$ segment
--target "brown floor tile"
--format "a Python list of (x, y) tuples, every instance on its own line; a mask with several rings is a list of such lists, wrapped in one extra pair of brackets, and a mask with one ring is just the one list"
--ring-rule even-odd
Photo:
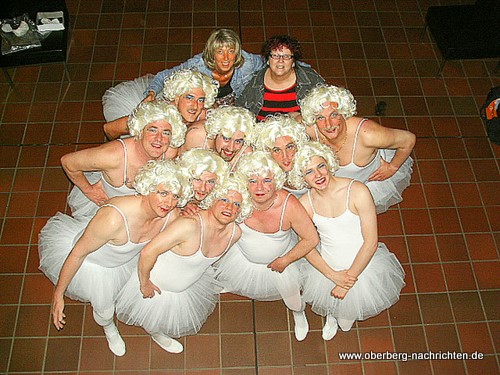
[(427, 210), (401, 210), (402, 217), (404, 228), (405, 233), (410, 235), (415, 234), (432, 234), (432, 228), (430, 220), (429, 213)]
[(332, 340), (326, 342), (326, 350), (328, 363), (342, 363), (346, 359), (340, 359), (339, 353), (356, 353), (360, 352), (360, 343), (359, 343), (357, 330), (352, 330), (348, 332), (342, 332), (340, 329)]
[(499, 289), (499, 279), (498, 279), (500, 263), (498, 262), (474, 262), (473, 265), (474, 270), (477, 280), (480, 289)]
[(282, 301), (276, 301), (262, 302), (256, 301), (255, 304), (256, 320), (255, 327), (257, 332), (270, 331), (287, 331), (288, 329), (287, 309)]
[(82, 341), (81, 357), (80, 362), (80, 370), (87, 371), (94, 371), (113, 370), (114, 354), (109, 350), (107, 342), (105, 338), (90, 338), (84, 337)]
[[(36, 192), (40, 190), (40, 183), (42, 178), (43, 170), (42, 168), (31, 168), (27, 169), (18, 169), (15, 176), (14, 183), (12, 187), (13, 191), (20, 192), (26, 191)], [(32, 200), (37, 194), (31, 194)]]
[(36, 275), (26, 275), (24, 282), (23, 290), (22, 303), (29, 304), (51, 304), (54, 288), (53, 284), (42, 274)]
[(465, 366), (464, 361), (456, 360), (432, 360), (431, 363), (435, 373), (442, 374), (458, 374), (456, 375), (466, 374)]
[(18, 337), (46, 336), (48, 332), (49, 321), (51, 308), (50, 305), (38, 305), (32, 306), (20, 305), (19, 310), (15, 335)]
[(458, 234), (454, 235), (445, 234), (445, 235), (436, 235), (439, 251), (440, 256), (442, 261), (464, 261), (469, 260), (469, 258), (466, 245), (462, 234)]
[(464, 324), (457, 324), (458, 332), (463, 351), (466, 352), (472, 353), (476, 351), (486, 354), (490, 354), (493, 352), (493, 348), (488, 330), (487, 325), (483, 323), (468, 323)]
[(419, 294), (420, 307), (421, 309), (423, 322), (426, 324), (441, 323), (452, 322), (453, 318), (451, 312), (451, 308), (448, 299), (447, 295), (443, 293), (437, 294)]
[(419, 361), (398, 362), (399, 369), (401, 374), (416, 375), (427, 374), (432, 373), (430, 361), (422, 360), (417, 360)]
[(254, 336), (253, 334), (227, 334), (221, 335), (221, 345), (222, 367), (230, 367), (251, 366), (255, 365)]
[(363, 373), (361, 364), (359, 363), (349, 363), (347, 364), (341, 363), (339, 364), (335, 364), (330, 366), (331, 373), (342, 375), (360, 375)]
[(298, 365), (321, 364), (326, 363), (325, 347), (324, 342), (321, 336), (321, 332), (309, 332), (309, 333), (304, 341), (299, 342), (292, 336), (292, 360), (294, 365)]
[(0, 297), (0, 304), (17, 304), (19, 300), (20, 290), (21, 292), (22, 279), (22, 275), (0, 275), (0, 290), (2, 290), (2, 293)]
[(447, 263), (443, 264), (444, 271), (448, 290), (453, 291), (472, 290), (476, 290), (476, 284), (470, 263)]
[(6, 217), (31, 217), (35, 216), (35, 214), (37, 203), (37, 197), (38, 193), (32, 192), (28, 192), (24, 193), (19, 193), (11, 194), (11, 198), (9, 204)]
[(410, 256), (412, 263), (433, 262), (438, 262), (439, 258), (434, 236), (408, 236), (407, 239)]
[(374, 375), (379, 374), (390, 375), (394, 375), (398, 374), (396, 362), (386, 362), (378, 361), (374, 362), (370, 361), (365, 361), (363, 365), (366, 375)]
[(234, 333), (253, 332), (253, 322), (252, 301), (242, 301), (240, 302), (226, 302), (220, 303), (219, 307), (221, 316), (221, 327), (220, 329), (221, 333)]
[(121, 357), (117, 357), (115, 366), (116, 370), (134, 370), (132, 371), (148, 370), (149, 368), (150, 339), (149, 336), (145, 336), (141, 337), (125, 337), (124, 339), (126, 346), (127, 351), (125, 355)]
[(420, 352), (427, 352), (427, 347), (425, 337), (424, 330), (422, 326), (415, 326), (411, 327), (393, 327), (393, 334), (395, 350), (397, 352), (403, 353)]
[(53, 338), (48, 340), (46, 359), (44, 370), (49, 371), (74, 371), (78, 370), (79, 358), (79, 354), (81, 339), (79, 338)]
[(291, 355), (289, 350), (290, 346), (290, 334), (287, 332), (280, 332), (276, 333), (257, 333), (257, 357), (259, 366), (273, 366), (288, 365), (291, 361)]
[(488, 320), (500, 320), (500, 311), (498, 308), (498, 299), (500, 296), (500, 292), (496, 291), (481, 291), (480, 293), (484, 308), (486, 316)]
[(459, 293), (450, 293), (451, 304), (454, 314), (456, 322), (481, 321), (485, 321), (485, 317), (482, 312), (481, 303), (478, 292), (461, 292)]
[(401, 295), (399, 301), (389, 309), (389, 314), (392, 327), (395, 326), (421, 324), (421, 320), (419, 308), (417, 299), (416, 295), (407, 294), (409, 295)]
[(425, 184), (424, 187), (425, 194), (429, 207), (454, 207), (454, 202), (453, 198), (449, 184)]
[(46, 339), (31, 338), (27, 339), (21, 338), (15, 338), (10, 361), (9, 372), (41, 372), (44, 360), (44, 354), (46, 343)]
[(0, 319), (3, 323), (0, 326), (0, 337), (4, 338), (7, 337), (12, 337), (14, 334), (14, 329), (16, 324), (17, 312), (18, 309), (17, 306), (10, 305), (4, 306), (0, 305)]
[[(151, 340), (150, 347), (151, 356), (150, 369), (161, 370), (161, 374), (167, 373), (170, 374), (177, 374), (175, 370), (184, 368), (185, 360), (185, 350), (183, 353), (177, 354), (168, 353), (152, 341)], [(181, 340), (182, 343), (186, 341)]]
[(421, 293), (432, 292), (440, 292), (445, 291), (445, 286), (443, 274), (441, 268), (440, 264), (413, 264), (413, 270), (417, 287), (417, 291)]
[(359, 330), (359, 333), (361, 345), (361, 351), (366, 352), (372, 351), (377, 352), (394, 351), (394, 349), (391, 336), (391, 332), (389, 328), (371, 328), (369, 329), (365, 329)]
[(25, 265), (28, 251), (26, 246), (0, 246), (0, 273), (23, 273)]
[(494, 373), (500, 371), (497, 361), (494, 356), (486, 356), (483, 360), (473, 361), (466, 361), (465, 365), (469, 373), (478, 374), (485, 373)]
[(219, 335), (198, 335), (196, 336), (187, 336), (185, 345), (186, 351), (186, 368), (192, 369), (195, 368), (220, 368)]

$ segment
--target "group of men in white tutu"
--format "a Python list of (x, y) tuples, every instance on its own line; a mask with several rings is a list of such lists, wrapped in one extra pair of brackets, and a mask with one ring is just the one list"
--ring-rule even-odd
[[(213, 107), (219, 88), (218, 82), (196, 70), (185, 69), (174, 72), (165, 79), (164, 98), (143, 100), (126, 119), (128, 137), (65, 155), (61, 161), (66, 174), (75, 185), (67, 200), (73, 215), (58, 213), (42, 229), (39, 240), (40, 268), (55, 285), (52, 315), (55, 328), (62, 329), (66, 323), (64, 296), (92, 304), (94, 320), (103, 327), (111, 351), (119, 357), (125, 354), (125, 344), (115, 324), (115, 316), (124, 323), (143, 327), (157, 344), (170, 353), (181, 353), (184, 347), (176, 338), (197, 333), (214, 308), (222, 290), (258, 300), (282, 300), (293, 313), (295, 338), (302, 342), (309, 331), (305, 310), (306, 304), (326, 319), (321, 336), (326, 340), (333, 338), (339, 328), (349, 331), (356, 320), (363, 320), (376, 315), (396, 302), (404, 285), (404, 271), (395, 256), (378, 240), (376, 215), (402, 200), (401, 193), (410, 184), (414, 135), (404, 130), (385, 128), (371, 120), (355, 117), (356, 103), (348, 89), (323, 84), (312, 89), (300, 102), (300, 116), (276, 114), (256, 123), (255, 114), (242, 107), (228, 106)], [(127, 109), (135, 106), (134, 100), (123, 106), (123, 92), (135, 85), (144, 88), (147, 83), (138, 80), (110, 90), (107, 94), (108, 122), (120, 127)], [(110, 112), (114, 100), (118, 109)]]

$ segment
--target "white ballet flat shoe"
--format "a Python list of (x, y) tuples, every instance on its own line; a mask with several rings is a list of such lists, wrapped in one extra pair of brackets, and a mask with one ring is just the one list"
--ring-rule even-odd
[(183, 350), (183, 345), (178, 341), (165, 335), (157, 334), (151, 336), (153, 341), (157, 343), (161, 348), (168, 352), (176, 354), (181, 353)]
[(295, 323), (294, 328), (295, 338), (296, 336), (297, 341), (303, 341), (306, 337), (308, 333), (309, 329), (309, 325), (306, 316), (305, 311), (297, 312), (293, 311), (294, 323)]
[(339, 327), (340, 327), (342, 331), (346, 332), (350, 331), (355, 321), (356, 320), (339, 319), (341, 318), (337, 319)]
[(338, 330), (338, 326), (337, 321), (334, 317), (327, 317), (326, 322), (322, 330), (322, 338), (326, 341), (331, 340), (336, 334)]
[(108, 342), (109, 349), (117, 356), (123, 356), (126, 352), (126, 348), (124, 340), (122, 339), (116, 326), (113, 324), (109, 326), (104, 328), (105, 335)]

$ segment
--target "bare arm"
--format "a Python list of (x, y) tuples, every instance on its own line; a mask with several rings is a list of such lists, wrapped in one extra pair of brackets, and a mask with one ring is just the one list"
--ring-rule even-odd
[(57, 284), (53, 296), (53, 307), (52, 311), (53, 323), (58, 330), (62, 329), (65, 325), (64, 302), (64, 294), (68, 286), (77, 272), (80, 268), (87, 255), (95, 251), (105, 244), (110, 241), (115, 241), (121, 230), (123, 230), (123, 220), (117, 211), (112, 208), (104, 207), (98, 211), (94, 217), (89, 223), (83, 234), (73, 248), (62, 266)]
[(284, 222), (290, 222), (291, 228), (296, 232), (299, 237), (299, 240), (295, 246), (288, 252), (284, 255), (276, 259), (267, 266), (275, 271), (281, 272), (291, 263), (305, 256), (314, 248), (319, 244), (319, 236), (313, 223), (304, 208), (294, 196), (290, 196), (285, 212)]
[(416, 140), (415, 135), (409, 131), (384, 127), (369, 119), (362, 127), (360, 132), (362, 141), (365, 146), (381, 149), (395, 149), (396, 152), (393, 158), (389, 163), (383, 160), (381, 162), (381, 167), (369, 177), (369, 181), (379, 181), (384, 180), (394, 175), (400, 167), (410, 155), (414, 147)]
[(61, 163), (64, 170), (69, 179), (92, 201), (98, 205), (108, 199), (100, 183), (90, 184), (83, 172), (94, 171), (100, 171), (104, 173), (117, 168), (121, 165), (123, 158), (123, 147), (116, 141), (112, 141), (104, 144), (100, 146), (78, 151), (64, 155), (61, 159)]
[(155, 291), (161, 294), (161, 290), (150, 281), (150, 274), (157, 260), (158, 256), (170, 250), (175, 247), (180, 248), (190, 240), (195, 237), (194, 233), (199, 233), (199, 226), (196, 219), (189, 217), (180, 217), (171, 223), (167, 228), (152, 239), (142, 250), (140, 254), (138, 266), (138, 272), (141, 291), (144, 298), (151, 298), (155, 296)]

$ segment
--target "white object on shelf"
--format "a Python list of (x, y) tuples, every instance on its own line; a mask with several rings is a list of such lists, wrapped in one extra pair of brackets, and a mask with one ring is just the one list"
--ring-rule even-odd
[(38, 12), (37, 14), (36, 21), (37, 29), (42, 32), (47, 31), (55, 31), (64, 30), (64, 15), (62, 11), (57, 11), (55, 12)]

